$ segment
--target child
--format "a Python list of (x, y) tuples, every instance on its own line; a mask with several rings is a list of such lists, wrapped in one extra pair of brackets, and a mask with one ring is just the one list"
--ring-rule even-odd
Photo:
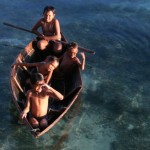
[(46, 84), (45, 83), (44, 79), (42, 74), (38, 73), (32, 75), (31, 80), (33, 87), (32, 89), (27, 92), (26, 102), (26, 106), (20, 115), (21, 119), (22, 119), (27, 117), (27, 113), (30, 112), (29, 115), (29, 121), (34, 129), (39, 127), (43, 129), (47, 127), (48, 123), (47, 121), (48, 103), (49, 97), (52, 97), (61, 100), (63, 100), (63, 95), (51, 87)]
[[(59, 53), (60, 52), (62, 48), (62, 44), (56, 40), (60, 40), (61, 39), (61, 35), (60, 26), (58, 19), (55, 18), (55, 8), (52, 6), (46, 6), (44, 9), (43, 13), (44, 17), (42, 18), (33, 26), (32, 31), (34, 33), (38, 36), (40, 40), (38, 41), (37, 45), (40, 50), (45, 50), (49, 43), (49, 41), (51, 41), (50, 44), (53, 44), (53, 50), (57, 53)], [(41, 28), (43, 33), (41, 34), (38, 30), (38, 28)]]
[(32, 67), (37, 67), (31, 71), (31, 74), (36, 72), (41, 73), (44, 77), (45, 83), (47, 83), (47, 85), (50, 81), (52, 74), (55, 68), (56, 69), (58, 67), (59, 63), (59, 61), (57, 57), (53, 56), (49, 56), (44, 60), (46, 61), (34, 63), (25, 63), (27, 62), (21, 63), (17, 63), (13, 65), (19, 66), (17, 65), (21, 66)]
[(61, 73), (66, 73), (71, 71), (71, 68), (72, 70), (75, 65), (76, 65), (82, 70), (84, 70), (85, 66), (85, 56), (83, 52), (81, 53), (80, 54), (82, 58), (82, 59), (81, 63), (80, 61), (77, 57), (76, 54), (77, 56), (78, 51), (78, 47), (77, 43), (72, 42), (72, 43), (69, 44), (68, 47), (67, 51), (65, 53), (60, 59), (61, 62), (59, 67), (59, 71), (63, 72)]

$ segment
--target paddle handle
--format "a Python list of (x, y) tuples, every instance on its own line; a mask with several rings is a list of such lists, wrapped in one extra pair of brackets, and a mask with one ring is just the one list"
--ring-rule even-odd
[(35, 34), (32, 32), (32, 31), (24, 28), (13, 25), (5, 22), (3, 24), (17, 29), (21, 30), (31, 33)]
[[(4, 22), (3, 24), (8, 26), (11, 27), (21, 30), (31, 33), (36, 34), (30, 30), (20, 27), (14, 25)], [(86, 48), (78, 46), (80, 47), (78, 48), (84, 52), (87, 52), (93, 54), (95, 54), (95, 52)], [(60, 41), (61, 43), (68, 44), (68, 42)]]
[[(84, 51), (82, 52), (87, 52), (93, 54), (95, 54), (95, 52), (90, 50), (89, 49), (78, 46), (79, 50)], [(62, 41), (57, 41), (63, 43), (64, 44), (68, 44), (68, 42)]]

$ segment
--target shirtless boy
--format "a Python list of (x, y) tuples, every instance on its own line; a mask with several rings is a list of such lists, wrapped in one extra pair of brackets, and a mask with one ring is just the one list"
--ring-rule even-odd
[(29, 121), (31, 124), (33, 128), (38, 128), (38, 127), (42, 128), (42, 129), (47, 127), (48, 123), (46, 118), (48, 110), (48, 101), (49, 97), (52, 97), (59, 100), (63, 100), (63, 95), (51, 87), (46, 84), (45, 85), (44, 79), (42, 74), (38, 73), (34, 74), (33, 74), (31, 78), (31, 81), (33, 85), (33, 88), (27, 92), (26, 105), (25, 109), (24, 109), (20, 115), (21, 119), (22, 119), (27, 117), (27, 113), (29, 113)]
[(59, 63), (59, 61), (57, 57), (53, 56), (46, 56), (48, 57), (44, 60), (46, 61), (34, 63), (24, 63), (26, 62), (20, 63), (16, 63), (13, 65), (19, 66), (17, 65), (21, 66), (32, 67), (36, 67), (36, 69), (34, 71), (41, 73), (44, 77), (45, 83), (47, 83), (47, 85), (50, 81), (52, 74), (55, 68), (56, 69), (58, 67)]
[[(59, 53), (60, 52), (62, 48), (62, 44), (60, 42), (56, 41), (61, 39), (61, 35), (60, 26), (58, 19), (55, 18), (55, 8), (52, 6), (46, 6), (43, 11), (43, 13), (44, 17), (42, 18), (33, 26), (32, 31), (34, 33), (38, 36), (40, 40), (38, 41), (37, 45), (40, 50), (45, 50), (49, 43), (49, 42), (49, 41), (53, 41), (54, 42), (50, 42), (52, 44), (53, 44), (53, 50), (57, 53)], [(41, 28), (43, 33), (42, 34), (37, 30), (40, 28)]]
[(65, 53), (60, 59), (61, 62), (59, 67), (59, 71), (63, 72), (64, 73), (70, 72), (72, 68), (76, 65), (78, 65), (81, 70), (84, 70), (85, 66), (85, 54), (83, 52), (81, 53), (80, 54), (82, 58), (82, 59), (81, 63), (80, 61), (77, 57), (76, 54), (77, 56), (78, 51), (78, 47), (77, 43), (72, 42), (72, 43), (69, 44), (68, 47), (67, 51)]

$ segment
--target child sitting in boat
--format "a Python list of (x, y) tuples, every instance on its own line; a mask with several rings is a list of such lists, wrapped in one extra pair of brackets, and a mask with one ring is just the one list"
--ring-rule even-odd
[(78, 49), (78, 44), (74, 42), (72, 42), (69, 44), (68, 45), (67, 51), (64, 54), (60, 59), (60, 63), (61, 62), (59, 66), (58, 70), (63, 73), (68, 73), (75, 67), (73, 66), (77, 66), (82, 70), (84, 70), (85, 66), (85, 55), (82, 51), (80, 54), (82, 58), (82, 59), (81, 63), (80, 61), (77, 57)]
[[(39, 20), (38, 21), (34, 26), (33, 25), (32, 32), (35, 33), (38, 37), (39, 41), (37, 43), (37, 47), (41, 50), (46, 50), (47, 46), (50, 45), (51, 45), (51, 48), (52, 46), (54, 52), (56, 53), (60, 53), (62, 49), (62, 45), (61, 42), (58, 41), (61, 40), (60, 24), (59, 23), (58, 19), (55, 18), (56, 11), (54, 7), (52, 6), (46, 6), (43, 11), (43, 13), (44, 17)], [(41, 28), (43, 33), (41, 33), (37, 30), (40, 28)]]
[(44, 77), (45, 83), (47, 83), (47, 85), (50, 81), (52, 74), (55, 68), (56, 69), (58, 67), (59, 63), (59, 61), (57, 57), (53, 56), (46, 56), (48, 57), (44, 60), (46, 61), (41, 62), (31, 63), (22, 62), (24, 63), (16, 63), (12, 66), (16, 65), (16, 66), (20, 65), (18, 66), (34, 67), (37, 67), (31, 70), (31, 74), (33, 73), (37, 73), (37, 72), (42, 74)]
[(63, 100), (63, 95), (51, 87), (46, 84), (45, 83), (43, 75), (39, 73), (36, 73), (31, 76), (32, 89), (28, 90), (26, 96), (26, 106), (20, 115), (21, 119), (25, 118), (27, 117), (27, 113), (29, 113), (28, 116), (29, 121), (34, 129), (39, 127), (42, 129), (46, 128), (48, 125), (47, 119), (48, 105), (49, 97), (52, 97), (59, 100)]

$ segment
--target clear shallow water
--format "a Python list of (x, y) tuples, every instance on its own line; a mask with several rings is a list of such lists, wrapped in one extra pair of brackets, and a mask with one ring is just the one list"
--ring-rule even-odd
[(42, 11), (44, 6), (50, 3), (46, 0), (44, 2), (39, 0), (25, 1), (26, 0), (19, 1), (13, 0), (0, 2), (1, 11), (0, 16), (1, 19), (0, 30), (1, 35), (0, 40), (0, 113), (1, 117), (0, 130), (0, 150), (24, 150), (28, 149), (35, 150), (108, 150), (150, 150), (150, 100), (149, 101), (150, 93), (150, 61), (150, 47), (149, 43), (150, 37), (150, 22), (149, 17), (150, 9), (150, 2), (147, 0), (143, 1), (138, 1), (104, 0), (94, 0), (86, 1), (77, 0), (72, 2), (64, 0), (56, 1), (51, 1), (51, 4), (55, 6), (57, 10), (57, 17), (60, 21), (63, 32), (69, 41), (76, 41), (82, 46), (96, 51), (96, 55), (87, 54), (86, 69), (82, 74), (84, 87), (77, 102), (73, 107), (63, 118), (60, 122), (47, 133), (38, 139), (34, 139), (29, 133), (27, 128), (19, 123), (18, 118), (18, 114), (15, 110), (10, 91), (9, 82), (9, 74), (10, 68), (16, 56), (21, 50), (35, 36), (31, 34), (4, 26), (1, 22), (7, 22), (30, 29), (35, 22), (41, 17)]

